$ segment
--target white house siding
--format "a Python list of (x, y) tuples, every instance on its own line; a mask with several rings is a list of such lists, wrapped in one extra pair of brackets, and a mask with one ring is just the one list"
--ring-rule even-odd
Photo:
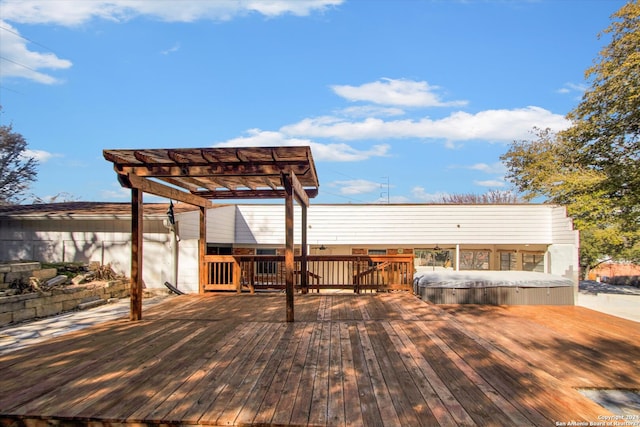
[(212, 225), (207, 228), (207, 243), (213, 243), (230, 244), (234, 242), (235, 225), (234, 227), (237, 207), (234, 205), (226, 205), (207, 210), (207, 224)]
[[(206, 222), (207, 224), (206, 238), (208, 243), (219, 243), (230, 244), (234, 242), (234, 235), (235, 229), (234, 224), (236, 209), (236, 205), (221, 205), (207, 210)], [(199, 238), (199, 208), (191, 211), (181, 213), (176, 215), (176, 219), (178, 224), (179, 235), (181, 240), (190, 240)]]
[[(562, 207), (548, 205), (311, 205), (308, 211), (308, 242), (311, 253), (334, 254), (351, 254), (353, 249), (428, 249), (434, 247), (491, 250), (491, 269), (499, 269), (499, 252), (504, 251), (545, 253), (545, 271), (577, 280), (578, 268), (578, 235)], [(97, 208), (92, 216), (68, 216), (62, 213), (53, 216), (25, 218), (19, 215), (0, 218), (0, 260), (25, 259), (47, 261), (97, 261), (111, 264), (119, 272), (130, 275), (130, 214), (115, 215), (101, 214)], [(236, 247), (283, 247), (285, 240), (285, 211), (284, 202), (277, 204), (223, 205), (207, 210), (207, 242), (213, 244), (232, 244)], [(166, 216), (158, 214), (144, 218), (143, 279), (148, 287), (161, 287), (165, 281), (173, 281), (173, 239), (164, 222)], [(177, 214), (180, 238), (178, 245), (178, 285), (188, 291), (197, 292), (198, 274), (198, 209)], [(296, 204), (294, 221), (295, 243), (300, 244), (301, 209)], [(327, 247), (326, 251), (318, 251), (321, 245)]]
[[(101, 219), (94, 217), (86, 218), (78, 217), (70, 218), (60, 217), (52, 219), (35, 217), (24, 219), (0, 219), (0, 260), (29, 260), (45, 262), (82, 262), (86, 263), (94, 261), (111, 265), (115, 272), (129, 276), (131, 267), (131, 242), (130, 219), (106, 217)], [(158, 287), (172, 276), (172, 260), (170, 256), (170, 236), (162, 221), (145, 218), (144, 223), (143, 260), (143, 280), (148, 287)]]
[(199, 293), (199, 279), (198, 240), (192, 240), (181, 240), (179, 246), (179, 268), (177, 285), (180, 290), (189, 293)]
[[(307, 240), (311, 254), (349, 254), (353, 248), (416, 249), (428, 249), (437, 246), (454, 250), (456, 246), (463, 250), (489, 250), (491, 254), (489, 269), (500, 269), (500, 253), (505, 252), (518, 252), (516, 269), (522, 269), (522, 253), (544, 253), (544, 272), (571, 278), (577, 282), (578, 249), (578, 232), (574, 231), (571, 219), (566, 217), (565, 208), (548, 205), (315, 205), (308, 208), (308, 231)], [(284, 205), (237, 205), (235, 245), (250, 247), (275, 247), (284, 245), (285, 233)], [(294, 207), (294, 242), (300, 245), (301, 210), (299, 206)], [(323, 251), (318, 250), (321, 245), (325, 247)]]
[(180, 213), (175, 215), (175, 219), (177, 224), (178, 232), (179, 237), (181, 241), (195, 239), (199, 239), (199, 208), (193, 211)]
[[(312, 245), (372, 245), (396, 245), (493, 244), (538, 244), (547, 245), (553, 243), (552, 222), (552, 207), (543, 205), (347, 205), (312, 205), (308, 210), (308, 243)], [(285, 232), (284, 205), (239, 205), (236, 220), (236, 244), (254, 244), (265, 245), (284, 244)], [(300, 208), (296, 206), (294, 220), (295, 243), (300, 244)]]
[(552, 218), (552, 229), (553, 243), (560, 244), (578, 245), (578, 231), (573, 229), (573, 220), (567, 216), (566, 208), (559, 206), (554, 206), (551, 208)]
[(566, 208), (559, 206), (553, 206), (551, 210), (552, 216), (552, 229), (553, 243), (548, 247), (549, 261), (549, 273), (559, 275), (573, 279), (577, 283), (579, 279), (579, 232), (573, 229), (573, 222), (571, 218), (567, 217)]

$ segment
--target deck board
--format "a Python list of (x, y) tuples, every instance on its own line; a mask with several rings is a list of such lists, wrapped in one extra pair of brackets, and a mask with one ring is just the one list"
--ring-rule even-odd
[(296, 323), (285, 323), (286, 300), (283, 294), (195, 295), (175, 297), (144, 312), (142, 321), (117, 320), (72, 333), (0, 356), (0, 425), (90, 424), (95, 425), (268, 425), (385, 426), (413, 425), (442, 426), (471, 425), (551, 425), (557, 421), (595, 421), (610, 413), (578, 392), (577, 387), (640, 389), (640, 324), (577, 307), (549, 306), (435, 306), (405, 293), (369, 294), (311, 294), (295, 296)]

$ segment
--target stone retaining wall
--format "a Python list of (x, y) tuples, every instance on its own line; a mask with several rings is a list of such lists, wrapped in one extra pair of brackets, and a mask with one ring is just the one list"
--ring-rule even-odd
[(83, 304), (93, 301), (127, 297), (129, 293), (129, 282), (125, 279), (106, 282), (96, 282), (80, 285), (66, 286), (39, 293), (33, 293), (0, 297), (0, 327), (10, 324), (36, 318), (49, 316), (76, 309)]
[(0, 290), (8, 289), (10, 284), (14, 281), (22, 281), (28, 284), (30, 276), (36, 277), (41, 280), (50, 278), (55, 276), (57, 273), (55, 269), (41, 269), (41, 262), (14, 262), (8, 263), (4, 262), (0, 264)]

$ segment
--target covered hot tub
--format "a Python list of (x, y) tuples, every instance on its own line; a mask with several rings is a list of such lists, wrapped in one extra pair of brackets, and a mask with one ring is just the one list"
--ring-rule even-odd
[(561, 276), (542, 273), (523, 271), (462, 271), (442, 270), (428, 271), (415, 272), (414, 279), (414, 292), (424, 300), (439, 304), (478, 304), (501, 305), (574, 305), (575, 284), (572, 280)]

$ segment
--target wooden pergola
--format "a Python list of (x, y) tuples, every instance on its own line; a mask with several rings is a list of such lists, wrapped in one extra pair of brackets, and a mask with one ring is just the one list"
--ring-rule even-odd
[(310, 147), (293, 147), (196, 148), (158, 149), (103, 149), (104, 159), (112, 162), (121, 186), (131, 189), (132, 229), (131, 264), (131, 303), (130, 320), (142, 319), (142, 285), (143, 193), (148, 193), (200, 207), (199, 236), (199, 288), (203, 289), (206, 271), (204, 261), (206, 250), (206, 208), (212, 204), (209, 200), (285, 198), (285, 220), (286, 318), (288, 322), (294, 321), (294, 213), (293, 204), (295, 199), (302, 208), (301, 225), (302, 252), (301, 277), (303, 289), (306, 285), (307, 227), (307, 210), (310, 198), (317, 196), (319, 185)]

